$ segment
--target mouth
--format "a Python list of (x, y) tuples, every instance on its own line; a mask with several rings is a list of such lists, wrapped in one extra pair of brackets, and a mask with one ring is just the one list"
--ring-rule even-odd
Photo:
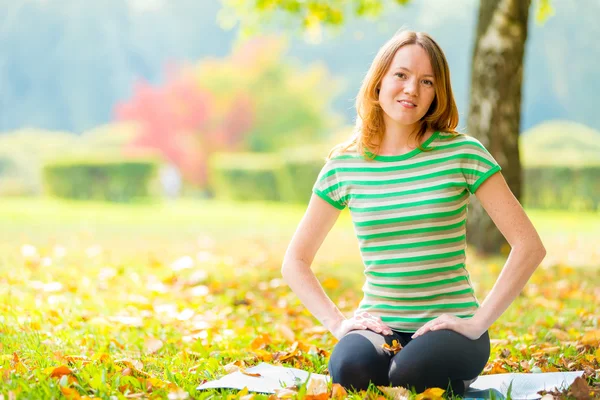
[(407, 100), (399, 100), (398, 102), (405, 107), (410, 108), (414, 108), (418, 106), (414, 103)]

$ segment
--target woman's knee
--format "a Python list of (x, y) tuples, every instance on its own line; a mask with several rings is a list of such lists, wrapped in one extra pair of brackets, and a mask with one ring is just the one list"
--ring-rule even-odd
[(379, 351), (373, 343), (365, 336), (358, 334), (348, 334), (341, 339), (334, 348), (330, 358), (328, 367), (333, 383), (338, 383), (343, 386), (350, 389), (359, 390), (367, 389), (371, 381), (376, 385), (388, 385), (388, 378), (389, 358)]

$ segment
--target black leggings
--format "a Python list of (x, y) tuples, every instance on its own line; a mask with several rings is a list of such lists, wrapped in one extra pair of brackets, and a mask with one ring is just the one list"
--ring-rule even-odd
[[(333, 383), (338, 383), (347, 389), (360, 390), (367, 389), (371, 381), (374, 385), (391, 386), (401, 386), (415, 389), (418, 394), (428, 388), (437, 387), (447, 390), (455, 395), (462, 395), (466, 389), (463, 381), (475, 378), (482, 372), (490, 356), (490, 340), (487, 330), (478, 340), (472, 340), (452, 330), (430, 331), (411, 340), (412, 333), (393, 331), (393, 335), (383, 335), (370, 330), (354, 330), (345, 335), (335, 346), (330, 358), (328, 367)], [(381, 346), (385, 343), (391, 346), (394, 339), (399, 341), (403, 348), (395, 355)]]

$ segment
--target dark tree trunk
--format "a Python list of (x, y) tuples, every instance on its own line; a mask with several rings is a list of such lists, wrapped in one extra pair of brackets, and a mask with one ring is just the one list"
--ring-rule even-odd
[[(502, 172), (510, 188), (517, 198), (521, 199), (521, 167), (518, 144), (520, 121), (522, 76), (528, 17), (531, 0), (480, 0), (479, 16), (472, 63), (470, 106), (468, 121), (468, 133), (480, 140), (502, 167)], [(472, 197), (468, 218), (468, 240), (478, 251), (486, 253), (498, 253), (506, 242), (475, 197)]]

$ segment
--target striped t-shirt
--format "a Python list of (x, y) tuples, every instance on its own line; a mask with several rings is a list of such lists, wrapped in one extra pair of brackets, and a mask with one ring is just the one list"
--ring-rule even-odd
[(313, 188), (313, 192), (338, 209), (349, 207), (365, 269), (366, 280), (363, 288), (364, 296), (358, 308), (379, 317), (393, 329), (406, 332), (414, 332), (425, 323), (445, 313), (465, 318), (471, 318), (479, 305), (473, 290), (465, 264), (467, 207), (470, 197), (487, 178), (501, 169), (496, 161), (478, 140), (468, 135), (436, 132), (421, 145), (430, 151), (423, 151), (417, 148), (400, 156), (376, 156), (373, 161), (368, 161), (356, 151), (348, 151), (329, 160), (322, 169)]

